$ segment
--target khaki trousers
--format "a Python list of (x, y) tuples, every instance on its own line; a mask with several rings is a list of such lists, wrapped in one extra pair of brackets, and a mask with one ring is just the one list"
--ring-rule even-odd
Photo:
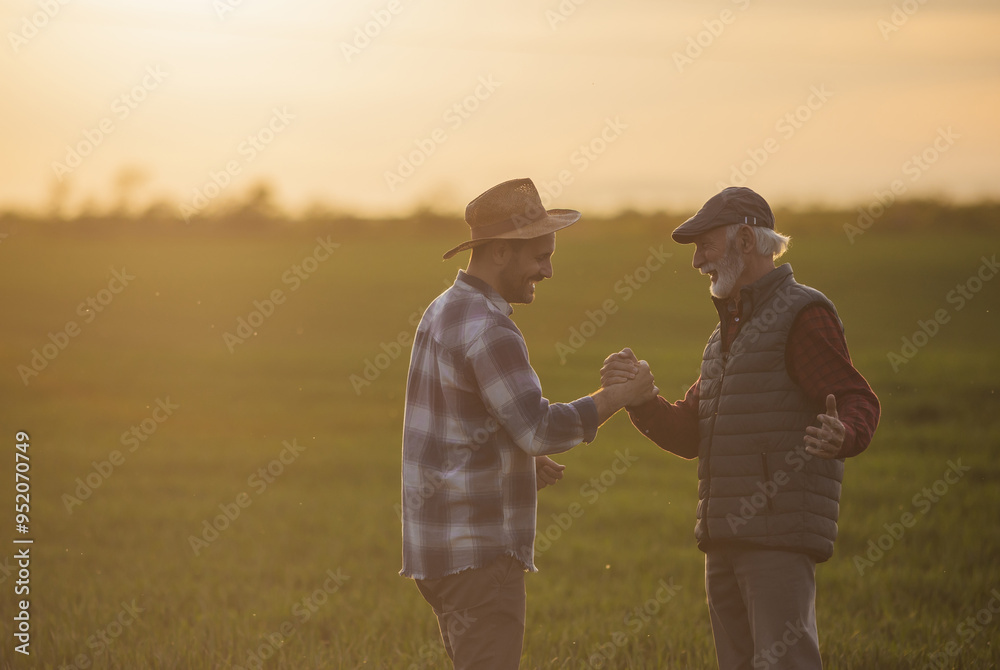
[(706, 588), (713, 632), (720, 670), (821, 670), (822, 666), (819, 650), (815, 610), (815, 560), (806, 554), (789, 551), (759, 549), (719, 549), (706, 552)]
[(502, 556), (491, 565), (484, 568), (467, 570), (438, 579), (416, 580), (416, 585), (422, 596), (432, 607), (437, 617), (444, 647), (456, 670), (517, 670), (521, 656), (524, 632), (526, 600), (523, 567), (519, 561), (510, 556)]

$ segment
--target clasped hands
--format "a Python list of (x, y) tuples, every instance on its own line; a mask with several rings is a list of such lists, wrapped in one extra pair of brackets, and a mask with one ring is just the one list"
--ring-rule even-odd
[(632, 406), (641, 404), (656, 397), (659, 393), (649, 366), (645, 360), (639, 361), (630, 348), (625, 348), (621, 351), (611, 354), (605, 360), (601, 370), (601, 387), (607, 389), (620, 385), (623, 395), (621, 399), (623, 406)]

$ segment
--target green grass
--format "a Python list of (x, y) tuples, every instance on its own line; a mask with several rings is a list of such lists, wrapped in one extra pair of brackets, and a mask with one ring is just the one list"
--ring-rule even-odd
[[(281, 275), (312, 252), (318, 232), (251, 236), (103, 234), (42, 235), (21, 228), (0, 244), (0, 371), (3, 472), (12, 472), (15, 431), (30, 432), (33, 537), (31, 587), (32, 657), (14, 659), (14, 667), (55, 668), (87, 659), (100, 668), (246, 668), (249, 653), (282, 642), (264, 668), (444, 667), (433, 614), (410, 582), (401, 578), (398, 516), (400, 429), (408, 346), (393, 359), (393, 341), (414, 331), (408, 320), (451, 282), (460, 263), (438, 260), (454, 240), (383, 231), (369, 235), (327, 231), (341, 246), (294, 292)], [(959, 312), (945, 298), (1000, 247), (995, 234), (883, 233), (874, 228), (850, 245), (842, 232), (799, 233), (788, 257), (801, 280), (825, 291), (839, 306), (855, 362), (883, 401), (883, 419), (869, 452), (848, 463), (836, 556), (818, 569), (821, 648), (827, 668), (923, 668), (952, 641), (963, 646), (942, 668), (996, 667), (1000, 614), (969, 636), (961, 622), (986, 607), (1000, 583), (1000, 441), (998, 281), (989, 283)], [(618, 415), (595, 440), (559, 458), (568, 465), (564, 482), (539, 496), (539, 574), (529, 575), (524, 668), (581, 668), (601, 657), (613, 668), (713, 668), (715, 662), (703, 583), (704, 558), (692, 541), (697, 466), (658, 450)], [(566, 402), (597, 388), (602, 358), (627, 344), (651, 363), (664, 396), (676, 400), (697, 376), (701, 350), (716, 320), (704, 280), (690, 266), (690, 248), (673, 245), (661, 229), (586, 230), (561, 233), (553, 280), (541, 283), (535, 305), (514, 309), (548, 398)], [(81, 333), (26, 387), (15, 370), (71, 319), (80, 323)], [(896, 373), (886, 357), (941, 307), (952, 319)], [(222, 337), (275, 288), (287, 298), (232, 354)], [(196, 557), (188, 539), (244, 492), (251, 503)], [(69, 514), (62, 498), (117, 449), (125, 461)], [(76, 306), (107, 286), (111, 266), (136, 278), (86, 325)], [(862, 575), (854, 560), (908, 511), (918, 520)], [(608, 299), (618, 307), (562, 365), (557, 347)], [(120, 441), (121, 434), (152, 416), (157, 400), (169, 398), (177, 409), (132, 453)], [(958, 460), (972, 468), (923, 514), (912, 500)], [(247, 480), (294, 439), (306, 449), (261, 491)], [(629, 297), (614, 287), (661, 246), (673, 256)], [(639, 459), (595, 500), (582, 487), (611, 467), (619, 449)], [(2, 668), (12, 662), (13, 578), (0, 572), (3, 614)], [(385, 350), (376, 379), (356, 393), (350, 379)], [(120, 631), (114, 620), (132, 600), (144, 611)], [(557, 523), (574, 503), (584, 510), (564, 531)], [(679, 587), (667, 603), (655, 602), (662, 582)], [(328, 572), (350, 578), (328, 595)], [(12, 476), (4, 475), (0, 496), (13, 500)]]

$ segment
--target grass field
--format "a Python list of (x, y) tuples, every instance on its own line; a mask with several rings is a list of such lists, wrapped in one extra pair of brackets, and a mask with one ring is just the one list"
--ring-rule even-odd
[[(21, 227), (0, 243), (0, 395), (4, 556), (13, 556), (15, 433), (30, 433), (31, 657), (13, 654), (14, 579), (10, 561), (0, 571), (3, 667), (28, 668), (403, 668), (446, 667), (433, 616), (411, 583), (399, 577), (399, 449), (411, 319), (451, 281), (460, 263), (438, 260), (454, 240), (382, 231), (355, 235), (334, 229), (240, 236), (100, 233), (48, 235)], [(847, 464), (836, 555), (818, 569), (821, 648), (828, 669), (989, 668), (1000, 664), (1000, 380), (1000, 280), (970, 281), (1000, 247), (997, 234), (887, 233), (874, 228), (850, 244), (843, 232), (798, 233), (788, 256), (800, 280), (821, 289), (838, 304), (855, 363), (881, 397), (882, 421), (870, 450)], [(538, 574), (529, 575), (524, 668), (713, 668), (715, 659), (703, 586), (704, 559), (692, 540), (697, 465), (661, 452), (619, 415), (603, 428), (597, 440), (560, 457), (568, 467), (560, 485), (539, 494)], [(514, 309), (548, 398), (566, 402), (596, 389), (602, 358), (626, 344), (650, 362), (663, 394), (674, 401), (695, 378), (702, 348), (716, 321), (704, 278), (690, 267), (690, 248), (671, 244), (664, 230), (644, 226), (587, 230), (581, 225), (560, 235), (553, 280), (540, 284), (535, 304)], [(671, 254), (655, 272), (642, 272), (651, 249)], [(932, 337), (914, 336), (920, 325), (943, 315)], [(254, 334), (238, 343), (240, 317), (256, 325)], [(617, 475), (612, 467), (625, 451), (636, 461)], [(949, 461), (971, 469), (946, 483)], [(44, 370), (30, 367), (51, 341)], [(958, 310), (957, 284), (970, 292)], [(590, 337), (571, 339), (573, 327)]]

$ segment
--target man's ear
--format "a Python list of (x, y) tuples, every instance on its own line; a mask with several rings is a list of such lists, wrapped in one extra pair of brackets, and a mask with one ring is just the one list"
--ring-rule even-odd
[(742, 253), (749, 253), (753, 251), (756, 246), (756, 234), (751, 226), (744, 224), (742, 224), (738, 233), (739, 239), (739, 248)]
[(504, 266), (508, 263), (513, 252), (511, 244), (507, 240), (499, 239), (488, 243), (490, 246), (490, 256), (494, 264), (498, 266)]

